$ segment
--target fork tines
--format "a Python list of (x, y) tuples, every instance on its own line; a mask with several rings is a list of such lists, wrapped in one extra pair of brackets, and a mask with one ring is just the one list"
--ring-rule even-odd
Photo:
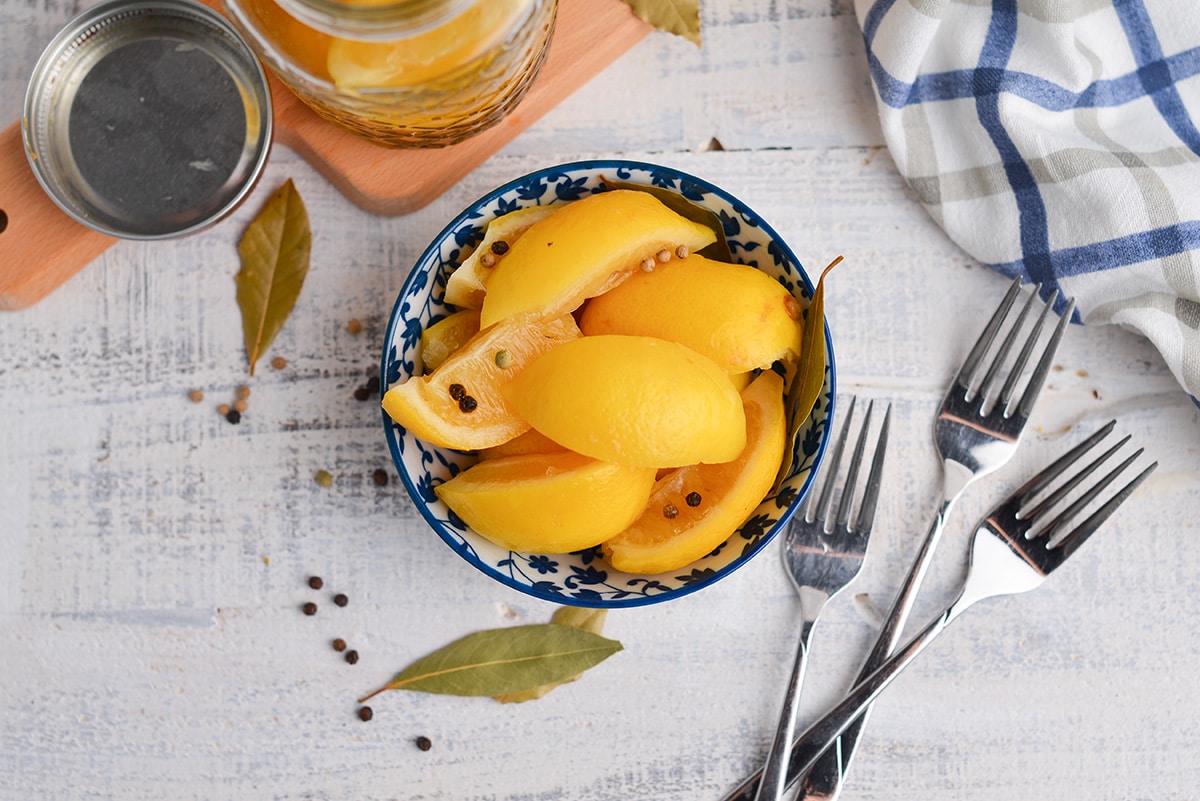
[[(1064, 560), (1088, 538), (1130, 495), (1158, 466), (1154, 461), (1105, 501), (1101, 503), (1098, 498), (1144, 451), (1140, 448), (1126, 456), (1065, 508), (1058, 510), (1073, 492), (1122, 448), (1130, 438), (1128, 434), (1051, 490), (1050, 486), (1060, 479), (1070, 467), (1086, 455), (1114, 430), (1115, 420), (1109, 422), (1086, 440), (1073, 448), (1012, 494), (1018, 509), (1015, 516), (1022, 521), (1026, 539), (1042, 538), (1047, 549), (1056, 554), (1054, 566)], [(1066, 529), (1084, 511), (1090, 511), (1090, 515), (1071, 530)]]
[[(1049, 312), (1057, 300), (1059, 293), (1056, 289), (1045, 302), (1025, 337), (1024, 342), (1011, 365), (998, 396), (993, 395), (1011, 350), (1017, 342), (1041, 289), (1041, 283), (1035, 286), (1006, 332), (981, 379), (978, 374), (1020, 292), (1021, 280), (1018, 276), (1012, 283), (1005, 297), (980, 336), (956, 377), (957, 382), (964, 387), (966, 400), (979, 396), (1001, 409), (1006, 417), (1013, 413), (1011, 402), (1019, 380), (1037, 344)], [(1052, 359), (1074, 310), (1074, 300), (1071, 299), (1043, 350), (1016, 407), (1021, 415), (1027, 417), (1030, 413), (1051, 366)]]
[(832, 531), (834, 525), (866, 535), (870, 533), (874, 519), (882, 476), (882, 469), (890, 428), (890, 404), (888, 404), (877, 436), (876, 445), (856, 519), (852, 522), (853, 501), (873, 416), (874, 402), (870, 400), (865, 418), (860, 428), (836, 510), (836, 523), (829, 515), (839, 484), (838, 480), (841, 462), (853, 422), (857, 397), (851, 396), (845, 420), (833, 449), (821, 470), (824, 483), (819, 493), (811, 493), (803, 511), (804, 519), (810, 523), (818, 519), (823, 521), (823, 529), (827, 532)]

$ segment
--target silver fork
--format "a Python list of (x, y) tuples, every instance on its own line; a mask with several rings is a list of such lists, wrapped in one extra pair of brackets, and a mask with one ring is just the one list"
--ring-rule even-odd
[[(801, 735), (791, 753), (798, 773), (806, 774), (833, 742), (928, 645), (971, 605), (985, 598), (1033, 590), (1070, 557), (1158, 466), (1153, 462), (1101, 505), (1096, 506), (1099, 495), (1143, 453), (1141, 448), (1123, 460), (1062, 511), (1058, 511), (1073, 491), (1126, 443), (1128, 435), (1050, 492), (1046, 492), (1052, 483), (1112, 431), (1114, 420), (1039, 473), (993, 509), (978, 526), (973, 539), (967, 576), (956, 599), (906, 644), (851, 690), (847, 697)], [(1066, 529), (1080, 514), (1093, 509), (1089, 516), (1071, 530)]]
[(811, 493), (800, 518), (793, 521), (786, 531), (782, 553), (785, 569), (800, 598), (802, 620), (799, 641), (781, 715), (755, 801), (779, 801), (785, 790), (789, 747), (793, 738), (800, 695), (814, 626), (826, 603), (852, 581), (861, 569), (873, 525), (890, 425), (890, 406), (885, 413), (857, 514), (851, 519), (860, 470), (872, 417), (873, 401), (869, 404), (842, 487), (835, 520), (830, 515), (838, 484), (840, 463), (852, 424), (856, 399), (851, 397), (845, 421), (829, 459), (823, 468), (824, 483), (819, 495)]
[[(943, 464), (942, 501), (856, 681), (860, 681), (873, 672), (894, 650), (929, 566), (951, 508), (969, 484), (1001, 467), (1013, 456), (1075, 306), (1072, 299), (1047, 342), (1019, 397), (1015, 392), (1040, 338), (1047, 316), (1059, 293), (1055, 292), (1041, 310), (1027, 334), (996, 395), (1006, 362), (1021, 337), (1022, 330), (1038, 295), (1038, 287), (1029, 295), (985, 368), (985, 362), (1020, 293), (1020, 278), (1014, 280), (953, 380), (936, 415), (933, 427), (934, 446)], [(848, 727), (836, 744), (805, 777), (800, 795), (832, 800), (837, 797), (867, 715), (863, 716)], [(754, 774), (729, 794), (724, 801), (752, 801), (762, 774)], [(788, 788), (802, 777), (794, 751), (787, 775)]]

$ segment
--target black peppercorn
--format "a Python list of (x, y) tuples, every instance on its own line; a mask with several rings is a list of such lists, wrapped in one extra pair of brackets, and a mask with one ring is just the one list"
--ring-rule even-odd
[(344, 652), (347, 646), (345, 640), (338, 638), (332, 641), (332, 645), (333, 649), (338, 652)]
[(367, 380), (366, 388), (369, 393), (376, 394), (379, 392), (381, 385), (380, 379), (378, 375), (373, 375)]
[(359, 660), (359, 655), (357, 651), (352, 649), (346, 652), (344, 656), (346, 662), (352, 665), (356, 664)]
[(465, 413), (471, 413), (477, 408), (478, 404), (476, 399), (469, 395), (465, 395), (457, 401), (461, 411)]
[(422, 736), (416, 737), (415, 743), (418, 748), (423, 751), (427, 751), (431, 749), (432, 743), (428, 737)]
[(355, 399), (359, 401), (365, 401), (369, 399), (370, 395), (366, 387), (360, 386), (355, 390), (354, 395)]
[(340, 607), (345, 607), (348, 603), (348, 597), (344, 594), (338, 593), (340, 594), (335, 595), (333, 600), (336, 605)]
[(464, 386), (455, 382), (454, 384), (449, 385), (448, 390), (449, 396), (454, 400), (458, 401), (466, 395), (466, 390)]
[(508, 243), (502, 240), (497, 240), (491, 244), (491, 251), (496, 255), (503, 255), (508, 252), (510, 247)]
[(695, 507), (700, 505), (702, 501), (702, 496), (697, 492), (694, 491), (689, 493), (685, 498), (687, 505), (691, 507)]
[(316, 604), (312, 602), (307, 602), (302, 606), (302, 610), (305, 615), (311, 616), (316, 614), (318, 608)]
[(232, 424), (240, 424), (241, 414), (237, 409), (230, 409), (225, 415), (226, 420)]
[(315, 590), (320, 590), (323, 586), (323, 580), (318, 576), (313, 576), (308, 579), (308, 586)]
[(382, 469), (376, 469), (371, 476), (376, 485), (382, 487), (387, 485), (389, 481), (389, 476), (386, 470)]
[(370, 721), (373, 717), (373, 710), (368, 706), (363, 706), (358, 711), (358, 717), (363, 721)]
[(668, 504), (663, 507), (663, 516), (669, 519), (674, 519), (678, 514), (678, 508), (672, 504)]

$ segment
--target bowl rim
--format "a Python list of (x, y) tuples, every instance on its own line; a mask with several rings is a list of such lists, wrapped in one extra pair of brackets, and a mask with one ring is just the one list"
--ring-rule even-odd
[[(780, 518), (759, 539), (752, 552), (741, 555), (704, 580), (691, 582), (658, 595), (633, 595), (617, 599), (594, 599), (543, 595), (467, 553), (441, 530), (441, 521), (433, 516), (427, 503), (419, 501), (421, 494), (406, 471), (400, 467), (403, 461), (389, 415), (381, 407), (380, 411), (391, 458), (409, 497), (427, 524), (450, 549), (474, 568), (492, 579), (526, 596), (561, 605), (608, 609), (646, 606), (684, 597), (712, 585), (740, 569), (761, 552), (789, 522), (809, 492), (828, 445), (837, 407), (837, 369), (833, 341), (827, 316), (823, 323), (827, 354), (828, 385), (826, 434), (821, 437), (813, 462), (795, 501), (786, 508)], [(710, 182), (672, 166), (630, 159), (604, 158), (571, 161), (531, 170), (494, 188), (468, 204), (434, 236), (413, 263), (393, 305), (384, 334), (380, 365), (380, 386), (386, 391), (390, 347), (401, 318), (400, 310), (417, 277), (416, 268), (435, 255), (443, 241), (466, 224), (480, 222), (476, 210), (533, 179), (548, 175), (581, 171), (629, 169), (650, 172), (666, 172), (719, 197), (752, 215), (758, 227), (779, 247), (783, 254), (797, 269), (797, 277), (810, 298), (815, 289), (812, 279), (789, 245), (756, 210), (724, 189)]]

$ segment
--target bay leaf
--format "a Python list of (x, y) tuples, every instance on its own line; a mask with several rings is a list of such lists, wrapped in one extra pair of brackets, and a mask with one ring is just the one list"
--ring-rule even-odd
[(399, 689), (423, 692), (464, 696), (498, 696), (522, 691), (571, 678), (602, 661), (623, 648), (620, 643), (575, 626), (547, 623), (486, 630), (470, 634), (416, 661), (396, 675), (387, 684), (362, 698), (360, 703), (383, 691)]
[(236, 279), (238, 304), (241, 311), (245, 345), (250, 375), (254, 375), (256, 361), (263, 355), (290, 315), (298, 298), (309, 269), (311, 248), (311, 230), (306, 208), (292, 181), (288, 181), (268, 200), (256, 218), (249, 224), (238, 245), (241, 267)]
[[(565, 606), (556, 610), (551, 619), (553, 624), (573, 626), (600, 636), (608, 610)], [(541, 698), (557, 687), (576, 680), (582, 676), (582, 672), (569, 678), (513, 693), (508, 693), (496, 696), (496, 700), (502, 703), (520, 703)]]
[(702, 255), (715, 261), (730, 262), (734, 261), (725, 233), (724, 226), (719, 216), (714, 212), (692, 202), (678, 192), (664, 187), (617, 181), (603, 178), (603, 184), (612, 189), (625, 189), (645, 192), (653, 196), (674, 212), (693, 222), (699, 223), (713, 230), (717, 238), (715, 242), (698, 251)]
[(607, 610), (601, 609), (567, 606), (557, 608), (550, 621), (555, 624), (573, 626), (600, 635), (607, 617)]
[(844, 259), (839, 255), (822, 272), (805, 312), (802, 333), (802, 351), (793, 376), (789, 384), (786, 406), (788, 413), (788, 457), (779, 474), (781, 478), (789, 472), (793, 466), (796, 449), (794, 441), (798, 431), (810, 415), (823, 388), (826, 368), (826, 355), (824, 301), (824, 281), (829, 272)]
[(697, 46), (701, 46), (700, 0), (625, 0), (638, 17), (660, 30), (684, 37)]

